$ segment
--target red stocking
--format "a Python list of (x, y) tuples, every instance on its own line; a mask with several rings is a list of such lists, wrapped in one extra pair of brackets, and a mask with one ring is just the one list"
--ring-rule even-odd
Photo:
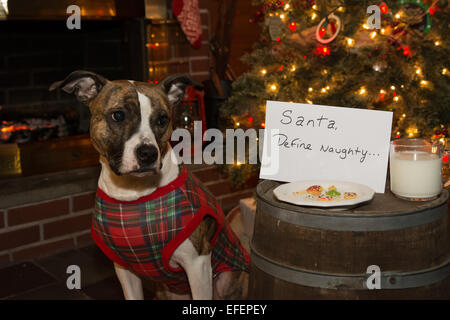
[(181, 25), (181, 27), (187, 38), (194, 48), (200, 48), (201, 44), (202, 28), (200, 14), (199, 9), (198, 0), (172, 0), (172, 9), (174, 14), (177, 18)]

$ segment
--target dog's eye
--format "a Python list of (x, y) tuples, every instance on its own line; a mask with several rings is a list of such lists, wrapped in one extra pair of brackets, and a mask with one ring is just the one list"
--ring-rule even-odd
[(166, 115), (162, 115), (158, 117), (157, 121), (157, 125), (161, 127), (165, 127), (170, 121), (169, 117)]
[(112, 119), (117, 122), (121, 122), (125, 119), (125, 115), (124, 112), (120, 111), (116, 111), (112, 113)]

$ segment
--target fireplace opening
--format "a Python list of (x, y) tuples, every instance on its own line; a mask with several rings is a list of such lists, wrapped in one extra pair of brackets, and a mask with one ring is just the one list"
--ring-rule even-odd
[(131, 19), (105, 20), (84, 20), (81, 30), (68, 30), (64, 19), (48, 20), (32, 19), (11, 19), (0, 22), (0, 109), (0, 178), (31, 175), (98, 164), (98, 156), (89, 141), (89, 129), (90, 113), (88, 108), (79, 102), (71, 95), (59, 90), (50, 92), (48, 88), (55, 81), (61, 80), (75, 70), (88, 70), (101, 74), (110, 79), (127, 79), (146, 80), (136, 72), (143, 61), (142, 50), (135, 49), (140, 44), (139, 21)]
[(209, 2), (203, 2), (201, 12), (203, 39), (202, 46), (199, 50), (191, 47), (170, 9), (170, 1), (88, 0), (75, 1), (81, 9), (81, 29), (69, 29), (66, 21), (69, 15), (66, 10), (69, 3), (65, 1), (36, 0), (31, 2), (27, 0), (11, 0), (5, 2), (8, 10), (1, 12), (0, 21), (0, 179), (60, 171), (98, 165), (98, 154), (89, 141), (90, 112), (88, 108), (76, 100), (74, 96), (60, 90), (48, 91), (53, 82), (61, 80), (75, 70), (88, 70), (102, 75), (110, 80), (125, 79), (157, 83), (167, 75), (175, 73), (188, 73), (200, 82), (209, 79), (210, 67), (208, 44), (209, 32)]

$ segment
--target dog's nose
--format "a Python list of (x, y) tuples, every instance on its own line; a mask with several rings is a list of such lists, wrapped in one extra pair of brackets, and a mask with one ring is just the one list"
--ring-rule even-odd
[(140, 166), (148, 166), (154, 163), (158, 158), (158, 152), (157, 148), (153, 145), (140, 145), (136, 150), (136, 155), (138, 162)]

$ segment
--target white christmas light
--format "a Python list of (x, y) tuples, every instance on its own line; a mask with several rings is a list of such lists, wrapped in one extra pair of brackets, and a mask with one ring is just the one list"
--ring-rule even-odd
[(6, 15), (10, 14), (9, 13), (8, 6), (8, 0), (0, 0), (0, 5), (3, 9)]

